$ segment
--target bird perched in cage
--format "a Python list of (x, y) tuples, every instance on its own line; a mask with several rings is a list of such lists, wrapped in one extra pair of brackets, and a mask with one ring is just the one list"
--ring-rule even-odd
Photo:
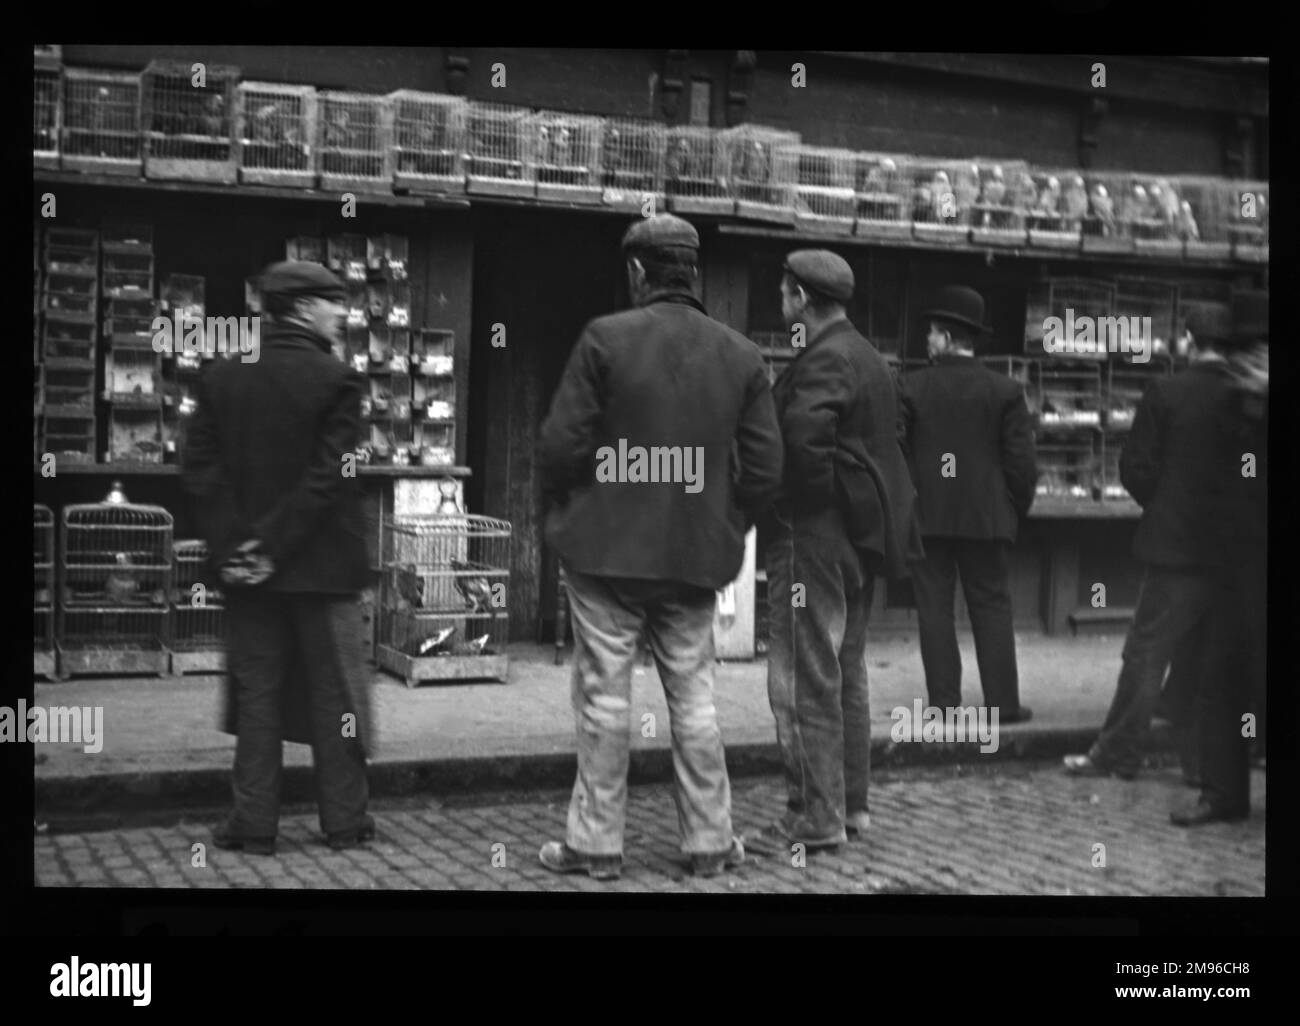
[(549, 163), (556, 167), (568, 167), (571, 162), (572, 135), (568, 126), (560, 125), (552, 135), (552, 144), (549, 156)]
[[(112, 601), (121, 604), (129, 602), (137, 591), (137, 580), (131, 573), (116, 569), (107, 576), (104, 587), (105, 592)], [(129, 555), (125, 552), (118, 552), (115, 556), (115, 563), (117, 567), (124, 568), (132, 565)]]
[(1070, 178), (1062, 196), (1062, 210), (1071, 221), (1076, 223), (1081, 222), (1088, 209), (1088, 200), (1084, 180), (1081, 176), (1075, 175)]
[(1199, 230), (1190, 201), (1182, 200), (1180, 207), (1178, 226), (1179, 234), (1186, 241), (1199, 241)]
[(1148, 193), (1144, 186), (1139, 183), (1135, 183), (1127, 199), (1123, 215), (1123, 219), (1130, 222), (1143, 221), (1152, 219), (1154, 212)]
[(678, 139), (666, 155), (665, 172), (669, 180), (676, 180), (682, 177), (689, 176), (692, 157), (690, 143), (684, 136)]
[(927, 221), (931, 220), (932, 200), (932, 192), (930, 187), (923, 183), (917, 183), (913, 191), (912, 202), (912, 220), (917, 221)]
[(762, 183), (767, 181), (770, 168), (770, 161), (767, 149), (759, 140), (753, 140), (744, 148), (743, 175), (749, 182)]
[(981, 202), (987, 205), (994, 206), (1001, 205), (1006, 193), (1006, 185), (1004, 172), (1001, 166), (996, 165), (991, 168), (988, 176), (984, 179), (981, 189)]
[(347, 148), (350, 137), (350, 115), (348, 109), (342, 106), (336, 106), (330, 112), (326, 120), (324, 142), (326, 146), (338, 149)]
[(1180, 215), (1180, 205), (1177, 193), (1167, 179), (1160, 179), (1153, 183), (1150, 192), (1150, 196), (1162, 221), (1168, 226), (1172, 227), (1178, 223)]
[(249, 121), (248, 128), (249, 141), (265, 143), (271, 143), (276, 141), (277, 131), (277, 120), (280, 113), (279, 103), (272, 102), (264, 105), (254, 111)]
[(453, 625), (437, 632), (419, 644), (417, 655), (425, 655), (431, 652), (436, 652), (440, 649), (446, 647), (457, 628)]
[(199, 119), (200, 134), (212, 137), (221, 137), (226, 135), (225, 104), (225, 97), (220, 93), (213, 93), (208, 96)]
[(610, 126), (606, 131), (602, 144), (602, 162), (607, 183), (612, 183), (616, 172), (620, 170), (622, 165), (621, 140), (621, 134), (617, 128)]
[(1095, 183), (1089, 197), (1090, 206), (1094, 217), (1099, 221), (1103, 234), (1110, 235), (1114, 233), (1116, 225), (1114, 213), (1113, 201), (1104, 185)]
[(490, 634), (485, 634), (477, 638), (471, 640), (467, 643), (466, 647), (471, 654), (481, 654), (485, 649), (490, 638)]
[(492, 590), (487, 578), (482, 576), (466, 577), (461, 575), (476, 568), (467, 563), (453, 558), (450, 562), (451, 568), (459, 574), (455, 579), (455, 586), (466, 602), (466, 608), (476, 612), (490, 610), (492, 601)]
[(956, 200), (949, 176), (945, 171), (935, 171), (930, 184), (931, 206), (931, 220), (938, 221), (954, 220), (956, 216)]
[(407, 607), (418, 608), (423, 606), (425, 588), (423, 577), (417, 573), (414, 564), (396, 566), (394, 576), (394, 583), (399, 599), (399, 606), (404, 603)]
[(953, 190), (954, 196), (958, 210), (963, 211), (969, 210), (978, 199), (980, 190), (980, 181), (978, 165), (964, 165), (956, 172)]
[(1035, 210), (1042, 213), (1051, 215), (1056, 213), (1061, 197), (1061, 187), (1058, 179), (1054, 176), (1049, 176), (1038, 194), (1035, 204)]

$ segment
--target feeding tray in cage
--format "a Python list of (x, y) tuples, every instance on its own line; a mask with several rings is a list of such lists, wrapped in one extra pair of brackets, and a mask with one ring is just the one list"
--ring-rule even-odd
[(607, 206), (630, 213), (641, 212), (649, 201), (655, 211), (666, 210), (664, 191), (664, 166), (667, 141), (667, 129), (663, 124), (646, 120), (619, 118), (606, 118), (600, 156), (602, 191), (602, 200)]
[(399, 89), (390, 95), (393, 109), (393, 166), (395, 187), (416, 194), (464, 193), (466, 187), (464, 162), (468, 103), (464, 98)]
[(529, 112), (523, 109), (495, 103), (471, 102), (468, 109), (467, 144), (467, 192), (506, 197), (531, 198), (536, 196), (535, 158), (536, 136), (529, 129)]
[(532, 136), (537, 199), (541, 200), (582, 204), (599, 204), (602, 200), (602, 188), (600, 180), (600, 148), (604, 127), (602, 118), (543, 111), (530, 116), (526, 129)]
[(140, 119), (141, 99), (141, 74), (135, 73), (69, 68), (65, 72), (61, 165), (64, 170), (139, 177), (142, 172)]
[(147, 66), (142, 77), (142, 124), (145, 144), (144, 169), (146, 178), (170, 180), (209, 181), (233, 184), (238, 180), (238, 150), (235, 139), (236, 87), (240, 72), (232, 66), (207, 65), (202, 85), (194, 85), (192, 65), (188, 62), (157, 60)]
[(238, 104), (239, 180), (246, 183), (305, 188), (311, 188), (315, 183), (316, 173), (314, 161), (317, 124), (315, 87), (266, 82), (242, 82), (237, 88)]

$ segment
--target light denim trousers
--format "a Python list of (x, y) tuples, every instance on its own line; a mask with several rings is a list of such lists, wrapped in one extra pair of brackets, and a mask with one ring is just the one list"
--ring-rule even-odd
[(732, 841), (729, 782), (713, 696), (715, 591), (677, 582), (606, 578), (581, 574), (565, 566), (575, 639), (572, 691), (577, 737), (578, 771), (568, 813), (566, 842), (572, 850), (590, 855), (622, 855), (625, 829), (631, 719), (631, 684), (638, 643), (644, 626), (665, 692), (669, 711), (677, 809), (682, 851), (688, 855), (728, 852)]

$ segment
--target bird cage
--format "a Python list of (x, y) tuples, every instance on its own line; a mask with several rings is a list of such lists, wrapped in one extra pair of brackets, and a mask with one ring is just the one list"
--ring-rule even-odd
[[(1115, 286), (1110, 282), (1071, 278), (1051, 278), (1029, 289), (1026, 306), (1025, 352), (1030, 355), (1076, 356), (1105, 358), (1105, 351), (1097, 352), (1095, 330), (1102, 320), (1112, 316), (1115, 302)], [(1049, 355), (1043, 344), (1050, 327), (1058, 337), (1067, 339), (1065, 348)], [(1091, 341), (1082, 326), (1090, 323)], [(1077, 341), (1079, 346), (1071, 351)]]
[(1048, 359), (1038, 365), (1038, 391), (1040, 407), (1039, 426), (1045, 430), (1095, 429), (1101, 426), (1102, 408), (1102, 365), (1095, 361), (1060, 359)]
[(58, 598), (55, 639), (60, 674), (156, 673), (162, 677), (168, 673), (169, 608), (173, 589), (172, 515), (161, 507), (129, 503), (118, 481), (103, 503), (69, 505), (63, 509), (58, 566)]
[(315, 236), (296, 236), (286, 240), (285, 247), (285, 260), (313, 262), (324, 265), (326, 261), (324, 244), (320, 238)]
[(882, 240), (911, 238), (910, 178), (907, 159), (903, 156), (872, 153), (858, 153), (855, 157), (856, 220), (853, 234)]
[(1132, 188), (1132, 177), (1124, 173), (1084, 171), (1084, 178), (1089, 200), (1088, 211), (1084, 218), (1081, 235), (1082, 251), (1086, 253), (1128, 253), (1134, 250), (1132, 239), (1128, 232), (1128, 222), (1125, 217)]
[(64, 107), (61, 146), (62, 169), (105, 174), (140, 176), (142, 169), (141, 136), (141, 74), (137, 73), (70, 68), (64, 72)]
[(731, 191), (736, 201), (736, 216), (783, 224), (793, 224), (795, 219), (794, 201), (798, 162), (794, 148), (802, 144), (799, 133), (753, 124), (742, 124), (718, 133), (726, 148), (726, 172)]
[(34, 107), (33, 167), (56, 169), (60, 166), (59, 156), (62, 110), (61, 81), (63, 72), (60, 67), (44, 68), (38, 66), (34, 70)]
[(380, 666), (404, 679), (408, 687), (431, 680), (507, 678), (508, 662), (505, 647), (508, 634), (510, 523), (479, 515), (445, 514), (384, 518), (383, 526), (377, 657)]
[(600, 155), (603, 202), (608, 206), (631, 213), (645, 211), (649, 200), (651, 212), (660, 212), (665, 209), (664, 180), (667, 143), (667, 127), (661, 123), (647, 120), (624, 118), (606, 118)]
[(57, 44), (33, 44), (34, 52), (34, 67), (48, 69), (58, 69), (62, 64), (62, 46)]
[(389, 95), (393, 121), (392, 132), (394, 184), (397, 188), (419, 194), (465, 192), (465, 156), (468, 104), (464, 98), (407, 90), (397, 90)]
[(726, 143), (721, 134), (707, 126), (670, 126), (667, 130), (665, 161), (665, 189), (669, 210), (684, 215), (733, 215), (737, 206), (729, 184)]
[(1041, 248), (1079, 251), (1084, 221), (1088, 214), (1089, 205), (1086, 183), (1082, 175), (1072, 169), (1056, 170), (1035, 169), (1027, 173), (1021, 172), (1022, 187), (1017, 189), (1026, 212), (1026, 226), (1030, 245)]
[(243, 82), (237, 87), (238, 119), (237, 128), (239, 180), (243, 183), (309, 188), (315, 185), (316, 132), (318, 127), (316, 91), (314, 87), (265, 82)]
[(957, 246), (967, 241), (979, 189), (978, 168), (970, 162), (913, 158), (909, 161), (911, 216), (914, 237), (919, 240)]
[(600, 203), (602, 198), (600, 163), (600, 150), (604, 132), (604, 118), (549, 111), (540, 111), (528, 117), (526, 131), (532, 136), (538, 199), (552, 201), (589, 204)]
[(144, 171), (147, 178), (213, 181), (234, 184), (238, 178), (237, 149), (235, 137), (236, 88), (240, 73), (237, 67), (207, 65), (201, 84), (195, 82), (196, 75), (190, 62), (154, 60), (145, 68), (142, 78), (142, 122), (144, 129)]
[(171, 672), (175, 676), (193, 672), (223, 672), (226, 668), (224, 595), (210, 579), (207, 544), (201, 540), (177, 540), (174, 544), (174, 585), (171, 595), (171, 612), (172, 622), (170, 632)]
[[(1151, 343), (1146, 352), (1150, 358), (1167, 359), (1173, 352), (1177, 335), (1178, 290), (1176, 284), (1149, 278), (1117, 278), (1115, 284), (1115, 316), (1129, 319), (1130, 336), (1136, 326)], [(1131, 355), (1125, 355), (1124, 359), (1132, 359)]]
[(1025, 194), (1018, 188), (1029, 168), (1023, 161), (975, 158), (971, 163), (977, 186), (976, 198), (970, 205), (971, 241), (981, 245), (1020, 247), (1027, 243)]
[(1125, 215), (1135, 250), (1140, 253), (1169, 256), (1181, 256), (1183, 251), (1181, 198), (1174, 178), (1167, 176), (1133, 175)]
[(1108, 433), (1101, 438), (1100, 479), (1098, 483), (1099, 498), (1104, 502), (1134, 502), (1121, 480), (1120, 471), (1120, 462), (1125, 436)]
[(1096, 501), (1100, 496), (1100, 460), (1097, 440), (1089, 434), (1066, 441), (1039, 442), (1036, 447), (1036, 456), (1039, 475), (1035, 492), (1035, 507), (1065, 505)]
[(390, 192), (393, 184), (392, 154), (392, 103), (388, 96), (355, 92), (321, 90), (317, 97), (320, 189), (334, 191)]
[(53, 455), (59, 463), (92, 463), (96, 461), (97, 440), (96, 419), (92, 411), (66, 411), (61, 408), (51, 408), (47, 407), (42, 418), (40, 447), (43, 452)]
[(470, 101), (468, 107), (468, 146), (467, 191), (471, 193), (522, 198), (536, 197), (535, 151), (536, 135), (529, 130), (529, 112), (524, 109), (501, 104)]
[(852, 233), (857, 207), (857, 196), (855, 190), (855, 154), (848, 150), (799, 145), (793, 148), (795, 165), (795, 223), (799, 228), (811, 231), (846, 235)]
[(1184, 245), (1184, 257), (1195, 260), (1227, 260), (1231, 258), (1232, 241), (1229, 231), (1233, 208), (1234, 190), (1230, 182), (1218, 178), (1185, 176), (1175, 180), (1182, 199), (1180, 207), (1180, 232)]
[(35, 503), (34, 508), (34, 675), (56, 677), (56, 664), (54, 638), (55, 591), (54, 515), (49, 507)]
[(378, 272), (390, 281), (403, 281), (409, 278), (410, 257), (409, 252), (409, 237), (402, 235), (387, 233), (366, 238), (366, 264), (369, 269)]
[(1238, 181), (1233, 183), (1232, 205), (1230, 210), (1229, 231), (1233, 244), (1233, 255), (1238, 260), (1254, 263), (1267, 263), (1269, 258), (1269, 235), (1268, 231), (1269, 213), (1268, 192), (1269, 186), (1267, 181)]

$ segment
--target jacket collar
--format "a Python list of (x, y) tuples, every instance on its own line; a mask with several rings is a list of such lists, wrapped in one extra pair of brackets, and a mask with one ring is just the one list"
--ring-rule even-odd
[(673, 303), (691, 306), (703, 313), (707, 313), (702, 303), (687, 289), (670, 287), (651, 291), (639, 306), (643, 307), (658, 303)]
[(937, 356), (933, 361), (935, 365), (948, 365), (971, 366), (974, 362), (974, 355), (951, 352), (946, 352)]
[(809, 340), (806, 348), (810, 348), (819, 343), (834, 336), (855, 330), (850, 320), (845, 316), (823, 326), (820, 331)]
[(267, 328), (262, 337), (262, 344), (307, 344), (327, 354), (332, 352), (332, 344), (328, 339), (306, 327), (296, 324), (273, 323)]

